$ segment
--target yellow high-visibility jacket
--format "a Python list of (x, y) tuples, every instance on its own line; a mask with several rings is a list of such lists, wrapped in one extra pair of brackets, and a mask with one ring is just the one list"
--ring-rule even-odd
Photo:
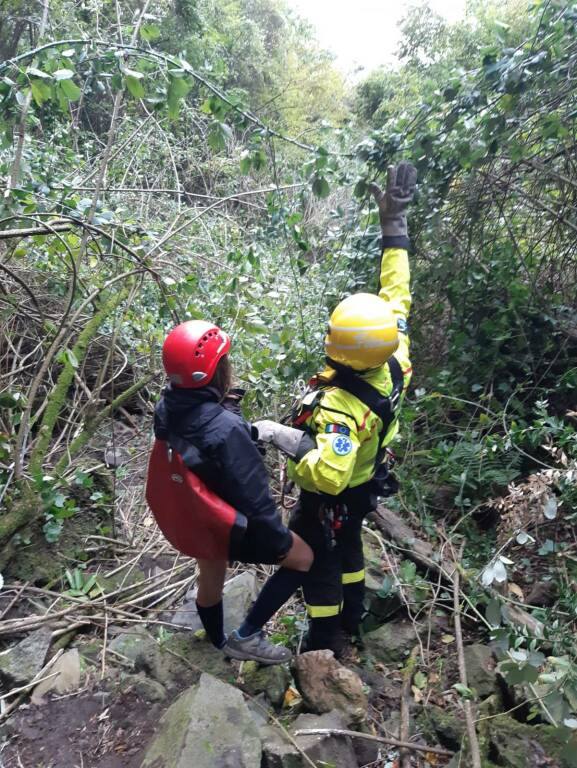
[[(310, 451), (297, 463), (289, 460), (288, 475), (301, 488), (308, 491), (337, 495), (349, 487), (355, 487), (367, 482), (373, 477), (382, 421), (367, 406), (351, 393), (336, 387), (331, 387), (329, 381), (317, 406), (305, 423), (315, 437), (316, 447)], [(404, 380), (403, 395), (409, 384), (412, 372), (409, 356), (409, 337), (404, 331), (411, 304), (410, 285), (410, 272), (407, 250), (400, 248), (385, 248), (381, 263), (379, 296), (389, 302), (399, 322), (399, 346), (395, 354), (403, 372)], [(364, 375), (364, 379), (384, 395), (390, 395), (393, 386), (389, 368), (387, 364)], [(384, 438), (383, 445), (388, 445), (398, 432), (398, 418), (394, 419)], [(334, 425), (345, 427), (350, 441), (343, 443), (341, 434), (336, 431)], [(331, 371), (323, 374), (322, 379), (336, 375)]]

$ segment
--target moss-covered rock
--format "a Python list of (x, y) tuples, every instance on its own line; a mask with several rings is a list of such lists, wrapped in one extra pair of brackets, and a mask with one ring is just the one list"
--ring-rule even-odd
[(473, 644), (465, 647), (464, 652), (465, 662), (467, 673), (467, 678), (469, 687), (474, 688), (480, 698), (483, 699), (491, 695), (495, 690), (497, 682), (496, 661), (490, 648), (481, 644)]
[(208, 768), (240, 766), (247, 768), (261, 768), (261, 741), (258, 731), (240, 691), (204, 673), (198, 684), (185, 691), (168, 709), (159, 723), (156, 735), (148, 749), (143, 764), (143, 768)]
[(244, 663), (243, 672), (244, 679), (243, 688), (248, 693), (255, 696), (260, 693), (264, 693), (269, 701), (275, 706), (281, 706), (284, 700), (286, 691), (290, 684), (291, 678), (290, 674), (286, 668), (282, 665), (270, 666), (259, 666), (256, 662), (248, 662)]
[(449, 749), (454, 750), (458, 750), (461, 746), (463, 737), (465, 733), (465, 725), (464, 718), (457, 715), (454, 711), (430, 704), (422, 711), (419, 720), (419, 725), (430, 741), (437, 741)]
[(511, 717), (504, 715), (492, 719), (489, 734), (491, 756), (495, 755), (495, 759), (505, 768), (542, 768), (546, 765), (550, 768), (570, 768), (569, 763), (562, 757), (566, 747), (566, 736), (562, 729), (547, 725), (529, 725), (518, 722)]

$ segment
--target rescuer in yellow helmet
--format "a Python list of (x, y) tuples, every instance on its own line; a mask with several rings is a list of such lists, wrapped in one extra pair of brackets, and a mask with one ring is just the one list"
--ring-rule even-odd
[(255, 423), (261, 441), (273, 444), (289, 456), (288, 475), (302, 490), (289, 526), (313, 548), (314, 562), (309, 574), (300, 574), (281, 567), (267, 582), (237, 634), (244, 638), (258, 630), (302, 584), (309, 618), (309, 631), (306, 641), (307, 650), (329, 648), (340, 654), (346, 634), (357, 635), (363, 610), (365, 572), (361, 535), (363, 518), (375, 507), (377, 498), (390, 492), (385, 448), (398, 432), (399, 407), (411, 378), (407, 321), (411, 302), (406, 210), (414, 195), (417, 173), (409, 162), (388, 168), (386, 191), (373, 184), (370, 188), (379, 208), (382, 237), (382, 251), (379, 295), (358, 293), (341, 301), (332, 313), (325, 342), (327, 368), (317, 377), (294, 411), (292, 427), (266, 420)]

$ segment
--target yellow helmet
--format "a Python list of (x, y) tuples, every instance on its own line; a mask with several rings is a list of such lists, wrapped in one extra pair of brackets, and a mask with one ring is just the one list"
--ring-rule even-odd
[(350, 296), (338, 304), (330, 317), (328, 334), (325, 339), (325, 350), (327, 357), (336, 362), (356, 370), (366, 370), (381, 366), (393, 355), (398, 346), (397, 322), (389, 304), (374, 294), (361, 293)]

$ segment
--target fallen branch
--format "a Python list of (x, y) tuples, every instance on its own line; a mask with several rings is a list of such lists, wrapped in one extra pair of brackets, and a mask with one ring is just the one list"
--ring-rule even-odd
[(432, 545), (428, 542), (418, 538), (412, 528), (408, 525), (392, 511), (380, 504), (375, 512), (370, 513), (369, 518), (386, 537), (393, 540), (406, 549), (407, 556), (417, 564), (424, 568), (429, 569), (442, 576), (445, 581), (452, 581), (455, 565), (450, 561), (438, 557)]
[[(464, 647), (461, 623), (460, 594), (460, 574), (457, 564), (461, 561), (464, 545), (463, 543), (460, 548), (458, 555), (455, 559), (454, 586), (454, 598), (453, 602), (454, 610), (454, 623), (459, 672), (461, 684), (468, 689), (468, 684), (467, 673), (464, 654)], [(478, 740), (475, 728), (471, 702), (470, 700), (464, 699), (464, 706), (466, 725), (473, 768), (481, 768), (481, 760)]]
[[(458, 564), (438, 556), (433, 546), (428, 542), (417, 537), (413, 529), (393, 512), (380, 504), (376, 511), (371, 513), (368, 517), (377, 527), (384, 537), (396, 543), (408, 558), (424, 569), (430, 570), (437, 574), (446, 584), (452, 587), (458, 596), (459, 590), (454, 587)], [(506, 606), (504, 613), (505, 620), (514, 627), (524, 629), (535, 637), (543, 637), (543, 625), (527, 612), (518, 607)], [(467, 596), (463, 593), (463, 597), (479, 617), (490, 627), (485, 618)], [(492, 588), (485, 588), (485, 592), (493, 599), (501, 597)], [(464, 578), (462, 570), (460, 576)]]
[(378, 742), (402, 749), (407, 749), (424, 753), (429, 753), (442, 756), (453, 757), (454, 753), (444, 749), (410, 742), (402, 742), (396, 739), (372, 735), (354, 731), (342, 729), (303, 729), (295, 732), (295, 736), (314, 735), (338, 735), (345, 736)]
[[(401, 696), (399, 738), (400, 742), (408, 743), (410, 732), (410, 699), (411, 687), (415, 666), (417, 656), (419, 652), (419, 646), (415, 646), (411, 652), (406, 665), (403, 671), (403, 682)], [(411, 768), (410, 755), (409, 750), (403, 747), (400, 753), (400, 768)]]

